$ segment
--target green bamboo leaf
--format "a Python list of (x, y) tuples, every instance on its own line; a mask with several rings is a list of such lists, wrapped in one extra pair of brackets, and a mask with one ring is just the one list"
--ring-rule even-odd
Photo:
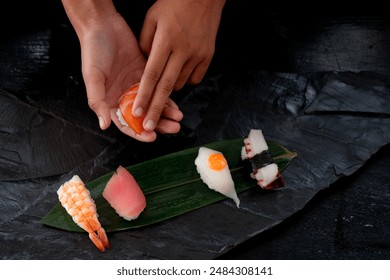
[[(127, 221), (120, 217), (102, 196), (103, 191), (113, 172), (104, 175), (86, 184), (96, 204), (100, 222), (107, 232), (118, 231), (145, 226), (160, 222), (165, 220), (227, 198), (223, 195), (208, 188), (201, 180), (194, 163), (198, 153), (199, 147), (194, 147), (127, 167), (129, 171), (135, 178), (145, 194), (147, 206), (137, 219), (132, 221)], [(230, 140), (214, 142), (203, 146), (222, 152), (226, 158), (234, 181), (237, 194), (253, 187), (258, 187), (255, 180), (251, 179), (245, 164), (241, 159), (241, 148), (243, 144), (243, 138)], [(74, 223), (71, 217), (58, 202), (46, 215), (40, 222), (46, 225), (70, 231), (83, 232), (83, 230)], [(296, 155), (277, 143), (268, 142), (269, 149), (280, 170), (284, 170)]]

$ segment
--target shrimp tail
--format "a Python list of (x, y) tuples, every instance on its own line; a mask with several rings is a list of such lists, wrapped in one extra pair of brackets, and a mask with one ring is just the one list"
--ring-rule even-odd
[(89, 232), (89, 237), (91, 240), (100, 251), (103, 252), (105, 251), (105, 245), (104, 247), (103, 243), (99, 237), (95, 232), (91, 232), (90, 234)]
[(109, 248), (109, 242), (106, 234), (104, 229), (101, 226), (97, 218), (89, 218), (87, 221), (88, 227), (87, 225), (87, 230), (89, 233), (89, 237), (95, 245), (100, 251), (104, 252), (105, 248)]
[(98, 232), (98, 236), (102, 243), (105, 248), (110, 248), (110, 246), (105, 230), (103, 228), (99, 228), (101, 229), (98, 229), (97, 234)]

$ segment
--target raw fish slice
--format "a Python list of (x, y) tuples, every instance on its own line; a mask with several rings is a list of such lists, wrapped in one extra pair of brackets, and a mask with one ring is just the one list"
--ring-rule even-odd
[(226, 160), (222, 153), (205, 147), (200, 147), (198, 155), (195, 160), (195, 164), (202, 180), (209, 188), (214, 190), (234, 200), (238, 208), (240, 203), (240, 202), (235, 189), (233, 180)]
[(115, 210), (117, 214), (127, 220), (135, 220), (146, 207), (146, 199), (143, 192), (134, 178), (127, 170), (120, 165), (108, 182), (102, 194), (103, 196)]
[(144, 130), (143, 123), (144, 119), (144, 115), (140, 117), (135, 117), (132, 112), (133, 105), (139, 86), (139, 82), (129, 88), (120, 98), (118, 102), (119, 106), (117, 113), (118, 118), (122, 125), (128, 126), (136, 132), (137, 134), (141, 134)]
[(109, 244), (107, 236), (98, 219), (95, 202), (91, 197), (89, 190), (85, 186), (79, 176), (75, 175), (72, 179), (61, 185), (57, 192), (59, 199), (62, 205), (71, 216), (74, 222), (83, 229), (89, 233), (89, 237), (98, 249), (103, 252), (105, 248), (109, 248)]

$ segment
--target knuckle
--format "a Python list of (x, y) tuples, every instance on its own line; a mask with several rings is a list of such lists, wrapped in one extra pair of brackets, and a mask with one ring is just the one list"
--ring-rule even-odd
[(163, 106), (159, 105), (155, 105), (155, 106), (149, 108), (149, 113), (150, 111), (151, 116), (153, 116), (157, 119), (159, 118), (163, 110)]
[(89, 108), (92, 108), (90, 109), (95, 110), (97, 107), (97, 103), (96, 99), (92, 98), (89, 97), (87, 101), (88, 103)]
[(202, 63), (206, 65), (209, 65), (211, 63), (213, 55), (213, 52), (209, 53), (211, 52), (209, 52), (205, 53), (202, 57)]
[(160, 81), (158, 86), (161, 90), (163, 95), (168, 97), (174, 88), (175, 84), (175, 82), (170, 79), (165, 79), (161, 81)]
[(144, 74), (146, 79), (151, 82), (153, 83), (157, 83), (160, 77), (160, 73), (156, 70), (149, 70)]

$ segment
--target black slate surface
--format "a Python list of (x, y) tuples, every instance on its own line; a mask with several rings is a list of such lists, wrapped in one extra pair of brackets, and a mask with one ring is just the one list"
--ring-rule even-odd
[[(232, 0), (228, 5), (221, 29), (215, 60), (204, 82), (196, 87), (189, 87), (174, 95), (186, 115), (181, 133), (174, 136), (159, 136), (158, 142), (151, 144), (139, 143), (120, 134), (114, 127), (105, 132), (99, 131), (95, 117), (87, 107), (79, 66), (78, 43), (58, 4), (31, 7), (41, 15), (51, 15), (47, 17), (33, 17), (31, 13), (16, 13), (12, 21), (29, 22), (28, 28), (3, 33), (0, 46), (0, 115), (0, 239), (2, 259), (153, 259), (157, 258), (176, 259), (247, 258), (273, 259), (348, 258), (368, 259), (389, 258), (388, 208), (389, 186), (389, 62), (389, 23), (384, 16), (306, 16), (305, 24), (296, 16), (265, 12), (263, 17), (254, 17), (259, 12)], [(39, 221), (57, 201), (55, 192), (60, 183), (76, 172), (85, 180), (90, 180), (116, 168), (118, 164), (128, 165), (157, 156), (214, 140), (245, 136), (249, 129), (256, 126), (263, 128), (269, 137), (299, 154), (285, 173), (286, 188), (266, 193), (253, 189), (241, 195), (242, 209), (238, 210), (227, 200), (154, 226), (109, 235), (113, 248), (104, 254), (96, 250), (86, 235), (66, 232), (42, 226)], [(253, 34), (261, 34), (267, 43), (257, 45), (251, 39)], [(53, 16), (46, 8), (54, 8), (59, 17)], [(18, 11), (17, 2), (10, 11)]]
[[(63, 127), (54, 121), (43, 124), (43, 130), (37, 129), (36, 134), (43, 136), (37, 139), (34, 133), (21, 134), (28, 143), (27, 150), (13, 148), (17, 153), (34, 155), (35, 148), (42, 158), (38, 161), (20, 157), (29, 169), (23, 170), (21, 179), (34, 178), (20, 182), (4, 181), (1, 191), (2, 217), (2, 239), (13, 246), (7, 252), (7, 258), (22, 258), (43, 259), (54, 258), (67, 259), (82, 258), (125, 259), (129, 258), (193, 259), (214, 258), (252, 237), (279, 224), (304, 207), (316, 193), (343, 177), (353, 174), (374, 154), (383, 146), (390, 142), (390, 98), (387, 81), (384, 77), (367, 73), (320, 73), (303, 75), (262, 72), (250, 72), (242, 74), (228, 74), (205, 81), (186, 96), (179, 104), (186, 116), (183, 122), (184, 129), (192, 133), (171, 136), (173, 142), (178, 141), (181, 136), (196, 140), (190, 145), (199, 145), (217, 140), (244, 137), (251, 128), (261, 128), (269, 140), (275, 141), (298, 153), (298, 156), (284, 173), (286, 187), (276, 191), (264, 192), (257, 188), (240, 194), (241, 205), (239, 209), (227, 200), (150, 227), (109, 234), (112, 248), (103, 254), (95, 249), (86, 234), (77, 234), (49, 228), (40, 224), (40, 218), (57, 202), (56, 191), (65, 178), (76, 172), (86, 180), (96, 177), (119, 154), (117, 150), (127, 150), (136, 157), (138, 153), (130, 143), (102, 142), (101, 153), (95, 154), (92, 145), (78, 141), (77, 135), (93, 143), (99, 143), (99, 137), (95, 133), (96, 140), (83, 136), (92, 129), (63, 122)], [(21, 110), (15, 98), (16, 107), (9, 103), (1, 103), (14, 112), (24, 110), (25, 116), (21, 131), (29, 132), (34, 119), (45, 119), (46, 114), (42, 111), (36, 116), (36, 109), (25, 106)], [(51, 166), (48, 178), (35, 179), (39, 163)], [(367, 95), (365, 89), (370, 89), (370, 102), (366, 102), (367, 106), (361, 105), (359, 94)], [(62, 176), (55, 176), (58, 172), (56, 167), (65, 165), (74, 166)], [(47, 245), (51, 250), (40, 250), (30, 243)], [(88, 158), (83, 164), (73, 163), (73, 156), (79, 159)], [(383, 108), (371, 109), (371, 103), (381, 103)], [(8, 161), (7, 154), (3, 153), (3, 163)], [(3, 143), (9, 143), (8, 137), (2, 137)], [(23, 248), (23, 255), (19, 254), (18, 245)], [(164, 145), (155, 142), (162, 150)], [(345, 104), (342, 111), (339, 104)], [(184, 148), (177, 144), (176, 149)], [(142, 148), (148, 150), (146, 143)], [(6, 146), (3, 151), (11, 150)], [(358, 85), (351, 82), (358, 80)], [(30, 110), (35, 114), (27, 114)], [(54, 251), (62, 252), (54, 255)]]

